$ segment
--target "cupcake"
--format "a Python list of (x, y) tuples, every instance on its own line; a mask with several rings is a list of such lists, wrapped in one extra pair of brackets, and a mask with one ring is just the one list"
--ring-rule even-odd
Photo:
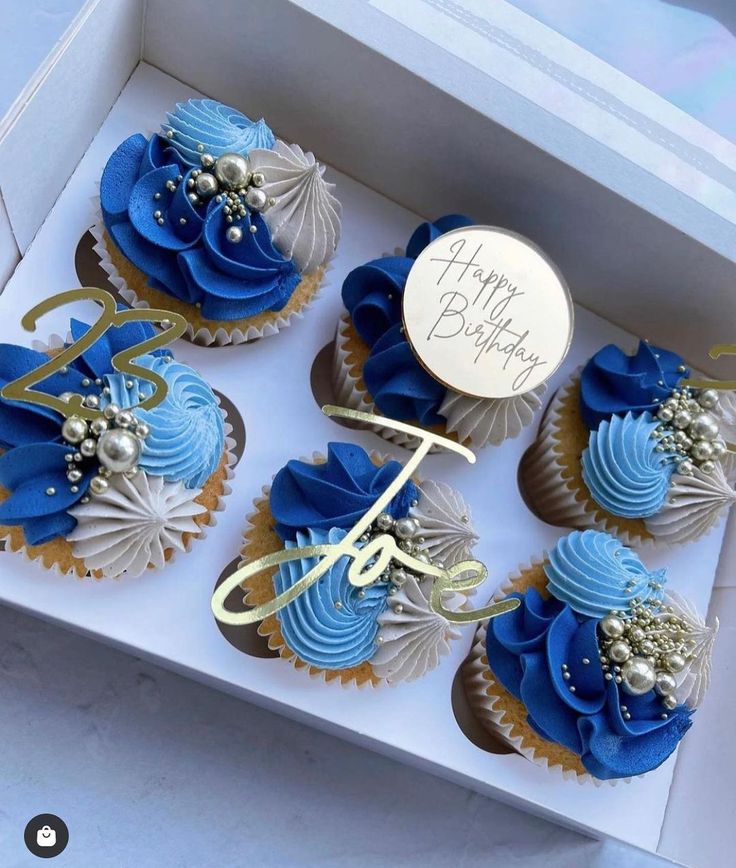
[(158, 132), (147, 138), (138, 132), (121, 143), (107, 162), (100, 183), (101, 215), (93, 231), (103, 266), (125, 300), (134, 307), (165, 308), (185, 315), (190, 325), (188, 334), (194, 341), (205, 345), (239, 343), (276, 333), (304, 311), (317, 292), (340, 235), (340, 205), (313, 154), (276, 139), (263, 119), (254, 122), (239, 112), (208, 98), (179, 103)]
[[(168, 391), (162, 402), (148, 410), (136, 406), (154, 393), (154, 383), (114, 371), (112, 356), (155, 335), (153, 326), (141, 321), (112, 328), (73, 362), (40, 382), (36, 390), (66, 400), (81, 394), (89, 420), (73, 414), (66, 418), (52, 409), (31, 402), (0, 399), (0, 536), (7, 548), (60, 573), (93, 578), (131, 576), (164, 566), (177, 552), (187, 550), (194, 539), (202, 538), (228, 488), (232, 462), (228, 425), (214, 392), (198, 373), (164, 349), (136, 358), (136, 363), (164, 380)], [(39, 350), (4, 343), (0, 347), (0, 388), (43, 365), (65, 347), (63, 339), (53, 338)], [(90, 326), (72, 318), (68, 343), (80, 340)]]
[[(428, 244), (445, 233), (474, 223), (463, 215), (447, 215), (432, 223), (422, 223), (409, 238), (405, 255), (387, 256), (361, 265), (349, 273), (343, 285), (342, 296), (346, 309), (337, 326), (333, 364), (333, 380), (336, 402), (354, 409), (380, 413), (451, 437), (472, 448), (495, 445), (516, 436), (533, 421), (535, 411), (541, 408), (545, 384), (515, 397), (494, 399), (471, 397), (452, 390), (436, 379), (420, 364), (404, 335), (402, 321), (402, 296), (409, 272), (415, 260)], [(378, 433), (390, 440), (412, 448), (416, 445), (411, 438), (393, 429), (377, 428)]]
[[(259, 625), (259, 632), (268, 638), (269, 646), (298, 668), (343, 685), (375, 685), (415, 680), (436, 667), (459, 633), (429, 605), (433, 581), (392, 560), (376, 582), (360, 589), (348, 581), (349, 558), (343, 556), (313, 585)], [(244, 538), (241, 567), (269, 554), (298, 547), (337, 544), (371, 508), (403, 469), (402, 465), (347, 443), (330, 443), (326, 457), (315, 455), (312, 460), (289, 460), (255, 503)], [(451, 487), (441, 482), (408, 480), (357, 544), (360, 549), (376, 534), (392, 534), (403, 550), (415, 555), (420, 561), (448, 566), (466, 559), (477, 539), (466, 504)], [(271, 576), (265, 571), (243, 581), (247, 605), (263, 605), (292, 588), (318, 561), (305, 557), (280, 564)], [(466, 598), (454, 592), (444, 606), (457, 609)]]
[(603, 348), (553, 397), (543, 417), (537, 440), (524, 456), (520, 470), (520, 482), (529, 506), (544, 520), (555, 525), (611, 531), (628, 543), (656, 540), (671, 544), (692, 542), (716, 526), (736, 499), (733, 486), (734, 465), (722, 436), (733, 428), (733, 393), (720, 393), (714, 389), (695, 390), (682, 383), (689, 375), (681, 356), (641, 341), (636, 353), (630, 357), (613, 344)]
[(560, 769), (566, 777), (608, 781), (642, 775), (660, 766), (673, 752), (692, 723), (692, 711), (701, 703), (709, 681), (711, 651), (718, 624), (708, 628), (690, 603), (666, 588), (665, 570), (649, 571), (635, 553), (607, 533), (590, 530), (573, 532), (559, 541), (548, 557), (521, 570), (494, 598), (518, 597), (520, 608), (479, 626), (474, 646), (462, 670), (468, 701), (481, 724), (538, 765)]

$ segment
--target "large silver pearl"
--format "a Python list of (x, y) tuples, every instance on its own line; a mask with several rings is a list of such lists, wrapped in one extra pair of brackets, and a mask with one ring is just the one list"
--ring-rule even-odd
[(107, 430), (108, 426), (106, 419), (102, 418), (97, 418), (92, 420), (89, 427), (92, 434), (98, 437), (105, 431)]
[(654, 687), (656, 680), (656, 676), (655, 669), (649, 661), (641, 657), (631, 657), (624, 665), (621, 672), (623, 689), (628, 693), (632, 695), (643, 695), (649, 691)]
[(676, 429), (687, 429), (692, 422), (692, 415), (686, 410), (678, 410), (673, 417), (673, 424)]
[(614, 615), (607, 615), (601, 620), (599, 625), (601, 630), (606, 637), (613, 639), (618, 639), (624, 634), (624, 624), (621, 619)]
[(698, 394), (698, 401), (701, 406), (707, 409), (712, 409), (719, 403), (719, 396), (717, 391), (713, 389), (707, 389)]
[(136, 465), (140, 454), (140, 440), (132, 433), (124, 429), (114, 429), (106, 432), (100, 437), (97, 448), (97, 456), (103, 466), (115, 473), (122, 473)]
[(618, 640), (612, 643), (608, 649), (608, 655), (612, 661), (618, 664), (621, 664), (627, 661), (631, 655), (631, 649), (626, 641)]
[(219, 187), (217, 179), (214, 175), (208, 172), (203, 172), (197, 176), (195, 183), (195, 187), (197, 194), (203, 198), (209, 198), (217, 194)]
[(713, 449), (710, 442), (706, 440), (699, 440), (693, 444), (691, 452), (692, 456), (698, 461), (706, 461), (712, 459), (713, 455)]
[(719, 432), (719, 427), (717, 422), (711, 414), (707, 413), (702, 413), (695, 417), (690, 427), (690, 432), (692, 437), (697, 440), (714, 440), (717, 436)]
[(82, 441), (80, 445), (79, 450), (83, 456), (87, 457), (91, 457), (96, 454), (97, 446), (97, 441), (92, 438), (87, 438)]
[(415, 519), (406, 517), (397, 520), (394, 529), (398, 538), (404, 540), (413, 538), (419, 532), (419, 524)]
[(675, 678), (669, 672), (659, 671), (656, 675), (655, 689), (657, 693), (663, 696), (669, 695), (675, 692), (677, 685)]
[(236, 244), (241, 242), (243, 237), (242, 229), (238, 226), (229, 226), (226, 232), (226, 239), (231, 243)]
[(685, 667), (686, 661), (683, 655), (678, 652), (672, 651), (667, 654), (665, 658), (665, 663), (669, 672), (681, 672)]
[(263, 210), (268, 205), (268, 198), (266, 194), (262, 189), (252, 187), (248, 189), (246, 196), (246, 203), (248, 207), (254, 210), (259, 211)]
[(390, 531), (394, 524), (394, 519), (390, 514), (386, 513), (382, 513), (377, 516), (376, 523), (379, 530), (384, 531)]
[(85, 420), (76, 416), (72, 416), (65, 420), (62, 426), (62, 435), (67, 442), (75, 444), (79, 443), (86, 438), (88, 431), (88, 427)]
[(247, 185), (250, 175), (248, 163), (244, 157), (236, 153), (226, 153), (217, 158), (215, 165), (215, 175), (218, 182), (227, 189), (237, 189)]

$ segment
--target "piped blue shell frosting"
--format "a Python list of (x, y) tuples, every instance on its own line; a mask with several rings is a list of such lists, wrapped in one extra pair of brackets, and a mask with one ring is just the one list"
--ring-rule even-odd
[(173, 112), (167, 113), (168, 123), (162, 125), (163, 134), (170, 134), (169, 143), (189, 166), (199, 167), (201, 153), (207, 153), (216, 158), (225, 153), (237, 153), (245, 156), (253, 148), (272, 149), (276, 139), (264, 119), (253, 121), (241, 112), (211, 99), (191, 99), (177, 104)]
[(595, 502), (614, 515), (630, 518), (644, 518), (658, 513), (666, 499), (675, 465), (670, 453), (657, 451), (659, 439), (652, 436), (659, 425), (647, 411), (637, 416), (628, 413), (624, 416), (613, 415), (610, 419), (601, 421), (597, 430), (590, 431), (589, 444), (582, 454), (582, 473), (583, 479)]
[(636, 414), (646, 411), (655, 413), (658, 405), (668, 397), (681, 379), (689, 376), (683, 360), (678, 354), (641, 341), (635, 355), (629, 356), (613, 344), (605, 346), (591, 358), (582, 371), (580, 385), (580, 403), (583, 420), (590, 430), (596, 429), (600, 423), (615, 414), (624, 415), (629, 412)]
[[(334, 528), (349, 529), (365, 514), (401, 471), (402, 467), (397, 461), (390, 461), (380, 466), (374, 465), (366, 451), (358, 445), (343, 443), (329, 443), (326, 462), (316, 464), (292, 459), (277, 474), (272, 483), (270, 494), (270, 509), (276, 523), (275, 528), (282, 540), (294, 540), (299, 531), (316, 530), (328, 531)], [(412, 500), (418, 500), (419, 491), (412, 481), (405, 483), (386, 510), (396, 519), (408, 515)]]
[(420, 224), (409, 239), (406, 257), (394, 256), (373, 260), (352, 270), (345, 279), (342, 290), (343, 301), (357, 332), (371, 350), (363, 371), (367, 389), (379, 410), (395, 419), (417, 421), (425, 425), (439, 424), (445, 421), (438, 412), (446, 393), (445, 387), (429, 375), (417, 360), (401, 330), (401, 301), (408, 274), (416, 258), (431, 241), (448, 231), (473, 224), (472, 220), (462, 215), (453, 214)]
[[(516, 610), (489, 622), (486, 639), (486, 654), (492, 673), (508, 692), (525, 705), (528, 725), (544, 739), (559, 744), (578, 755), (587, 771), (600, 780), (630, 777), (648, 772), (659, 766), (669, 757), (691, 725), (691, 711), (680, 704), (663, 719), (661, 699), (653, 690), (641, 696), (623, 695), (615, 681), (605, 681), (600, 663), (596, 636), (597, 620), (580, 614), (569, 605), (554, 598), (543, 600), (535, 588), (523, 594), (511, 594), (522, 602)], [(630, 719), (624, 719), (621, 707), (623, 701)], [(570, 679), (563, 679), (563, 663)]]
[[(347, 574), (350, 563), (349, 558), (341, 558), (311, 587), (277, 613), (282, 635), (287, 646), (304, 662), (329, 670), (338, 670), (357, 666), (371, 658), (375, 652), (375, 642), (379, 627), (377, 618), (387, 605), (387, 584), (377, 583), (362, 590), (349, 583)], [(283, 563), (273, 577), (274, 590), (277, 596), (291, 587), (319, 562), (317, 557)], [(296, 533), (296, 541), (286, 541), (287, 550), (302, 546), (338, 543), (346, 534), (345, 530), (334, 528), (328, 531), (316, 529)]]
[(664, 570), (649, 572), (635, 553), (610, 534), (593, 530), (573, 532), (559, 540), (551, 552), (544, 568), (550, 593), (561, 602), (569, 604), (576, 613), (594, 618), (602, 618), (611, 611), (629, 611), (632, 599), (636, 598), (641, 602), (648, 600), (661, 600)]
[[(137, 364), (160, 375), (166, 382), (169, 391), (161, 404), (149, 410), (135, 409), (136, 417), (149, 426), (150, 432), (143, 444), (139, 465), (148, 474), (162, 476), (168, 481), (182, 481), (189, 488), (201, 488), (218, 467), (223, 455), (225, 443), (224, 421), (217, 399), (209, 385), (188, 365), (168, 358), (145, 355), (136, 360)], [(101, 407), (113, 402), (123, 409), (135, 408), (138, 403), (152, 394), (155, 387), (149, 382), (114, 372), (103, 379), (111, 392), (101, 400)]]

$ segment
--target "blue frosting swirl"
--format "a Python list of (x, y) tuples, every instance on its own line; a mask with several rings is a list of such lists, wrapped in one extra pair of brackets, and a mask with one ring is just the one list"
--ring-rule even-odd
[[(325, 669), (338, 670), (356, 666), (370, 659), (375, 652), (375, 642), (379, 627), (377, 618), (387, 605), (387, 584), (377, 583), (361, 590), (349, 583), (347, 575), (350, 564), (349, 558), (341, 558), (316, 583), (277, 613), (282, 635), (287, 646), (303, 661)], [(318, 563), (319, 558), (304, 558), (282, 564), (273, 579), (275, 593), (279, 595), (291, 587)], [(346, 534), (345, 530), (334, 528), (328, 531), (316, 529), (296, 533), (296, 541), (286, 541), (287, 550), (302, 546), (338, 543)]]
[[(487, 658), (493, 674), (508, 692), (525, 705), (528, 725), (544, 739), (559, 744), (578, 755), (587, 771), (598, 779), (606, 780), (644, 774), (659, 766), (669, 757), (691, 725), (691, 710), (679, 705), (663, 720), (661, 699), (653, 690), (641, 696), (623, 695), (614, 680), (606, 681), (600, 663), (596, 632), (598, 620), (577, 615), (569, 605), (553, 598), (544, 601), (533, 587), (523, 594), (511, 594), (522, 602), (516, 610), (489, 622), (486, 643)], [(625, 720), (621, 710), (622, 701), (631, 719)], [(570, 680), (563, 679), (563, 663), (567, 666)]]
[[(220, 321), (247, 318), (267, 310), (278, 311), (285, 306), (300, 281), (300, 276), (292, 261), (287, 259), (275, 248), (267, 225), (259, 213), (247, 211), (239, 224), (243, 238), (238, 244), (226, 240), (225, 199), (218, 203), (216, 197), (197, 205), (189, 201), (187, 184), (193, 170), (167, 138), (155, 135), (148, 140), (138, 133), (125, 140), (113, 153), (104, 169), (100, 186), (100, 200), (105, 227), (112, 240), (124, 256), (146, 275), (151, 286), (189, 305), (200, 305), (203, 318)], [(167, 182), (172, 182), (174, 190), (167, 189)], [(153, 217), (159, 210), (163, 217)]]
[(167, 113), (169, 123), (161, 125), (163, 130), (168, 136), (171, 145), (189, 166), (199, 167), (201, 154), (206, 152), (216, 158), (225, 153), (238, 153), (244, 156), (253, 148), (272, 149), (275, 141), (274, 135), (263, 118), (255, 122), (242, 113), (212, 99), (192, 99), (177, 104), (173, 113)]
[(615, 415), (599, 424), (598, 429), (590, 432), (589, 443), (582, 456), (582, 477), (593, 499), (603, 508), (614, 515), (630, 518), (643, 518), (657, 514), (666, 500), (675, 466), (671, 453), (657, 451), (660, 439), (652, 436), (658, 424), (647, 411), (636, 417), (629, 413), (622, 417)]
[(589, 429), (596, 429), (601, 422), (614, 414), (639, 413), (646, 411), (655, 412), (658, 404), (667, 398), (682, 378), (689, 376), (683, 360), (676, 353), (650, 345), (642, 340), (635, 355), (629, 356), (613, 344), (605, 346), (592, 357), (583, 369), (580, 386), (580, 402), (583, 419)]
[[(401, 471), (402, 465), (394, 459), (377, 468), (363, 448), (355, 444), (329, 443), (326, 463), (317, 464), (292, 459), (275, 476), (270, 493), (270, 509), (276, 523), (275, 528), (282, 540), (295, 540), (297, 532), (309, 529), (326, 531), (336, 528), (349, 529), (365, 514)], [(419, 493), (413, 482), (408, 481), (391, 502), (387, 510), (395, 519), (408, 515), (411, 502), (418, 499)]]
[(155, 387), (149, 382), (117, 373), (107, 375), (104, 379), (111, 392), (101, 400), (101, 407), (113, 403), (125, 409), (134, 407), (136, 417), (149, 426), (150, 432), (143, 444), (139, 465), (149, 475), (163, 476), (167, 481), (181, 481), (189, 488), (201, 488), (218, 467), (223, 454), (225, 442), (224, 423), (217, 399), (209, 385), (191, 368), (183, 363), (151, 355), (144, 355), (135, 360), (137, 364), (162, 376), (167, 383), (168, 393), (160, 404), (149, 410), (137, 409), (137, 404), (152, 394)]
[[(87, 493), (89, 483), (98, 468), (92, 458), (77, 465), (83, 477), (72, 486), (66, 476), (68, 466), (64, 457), (70, 450), (61, 437), (62, 416), (51, 409), (31, 403), (0, 398), (0, 448), (6, 450), (0, 457), (0, 484), (9, 494), (0, 504), (0, 524), (21, 527), (28, 545), (40, 545), (71, 532), (76, 526), (76, 519), (67, 512)], [(63, 370), (58, 371), (35, 386), (34, 390), (58, 397), (65, 392), (87, 395), (98, 394), (99, 388), (94, 381), (113, 370), (112, 357), (118, 352), (154, 336), (154, 328), (150, 323), (130, 322), (109, 330)], [(48, 355), (20, 346), (3, 343), (0, 347), (0, 388), (48, 362)], [(78, 340), (90, 327), (85, 323), (72, 319), (70, 325), (73, 340)], [(156, 351), (156, 356), (169, 357), (168, 351)]]
[(637, 555), (610, 534), (593, 530), (573, 531), (558, 541), (544, 566), (550, 593), (559, 600), (570, 605), (576, 613), (600, 619), (613, 610), (629, 613), (631, 600), (635, 597), (640, 601), (662, 600), (662, 586), (665, 580), (664, 570), (649, 572)]
[(345, 279), (342, 290), (343, 301), (358, 334), (371, 350), (364, 368), (366, 387), (379, 410), (393, 418), (419, 422), (425, 425), (439, 424), (445, 421), (437, 412), (445, 396), (445, 388), (427, 373), (417, 360), (401, 330), (401, 301), (407, 278), (415, 259), (430, 242), (448, 231), (473, 224), (472, 220), (462, 215), (451, 214), (432, 222), (422, 223), (413, 233), (407, 245), (407, 255), (403, 257), (394, 256), (373, 260), (352, 270)]

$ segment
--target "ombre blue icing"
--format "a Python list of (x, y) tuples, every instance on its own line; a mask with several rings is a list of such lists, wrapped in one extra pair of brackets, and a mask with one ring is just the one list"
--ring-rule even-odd
[(212, 99), (192, 99), (177, 104), (173, 113), (167, 113), (168, 121), (162, 128), (171, 145), (189, 166), (199, 167), (201, 154), (206, 152), (216, 158), (225, 153), (237, 153), (246, 156), (253, 148), (272, 149), (275, 141), (273, 134), (263, 118), (255, 122), (242, 113)]
[(613, 610), (629, 613), (631, 602), (635, 597), (640, 603), (650, 600), (661, 600), (663, 595), (664, 570), (649, 571), (634, 552), (621, 544), (619, 540), (609, 534), (593, 530), (573, 531), (561, 539), (550, 553), (544, 568), (550, 593), (561, 602), (568, 604), (578, 613), (593, 618), (601, 618)]
[[(509, 693), (525, 705), (528, 723), (542, 738), (561, 745), (580, 757), (583, 765), (590, 774), (602, 781), (647, 773), (662, 764), (673, 752), (691, 724), (691, 710), (682, 705), (677, 706), (663, 717), (661, 699), (653, 690), (639, 696), (624, 695), (614, 680), (606, 681), (601, 665), (596, 633), (598, 621), (578, 613), (569, 605), (554, 598), (544, 600), (533, 587), (525, 593), (509, 595), (522, 601), (518, 609), (489, 621), (486, 639), (487, 660), (494, 676)], [(628, 719), (624, 719), (621, 704), (626, 706)]]
[[(349, 529), (365, 514), (401, 471), (402, 467), (397, 461), (389, 461), (380, 466), (374, 465), (366, 451), (358, 445), (343, 443), (329, 443), (326, 462), (316, 464), (292, 459), (277, 474), (272, 483), (270, 494), (270, 508), (275, 521), (275, 528), (282, 540), (295, 540), (299, 531), (316, 530), (328, 531), (334, 528)], [(412, 502), (419, 499), (418, 488), (411, 482), (406, 482), (386, 510), (395, 518), (407, 517)]]
[(414, 261), (429, 243), (444, 233), (473, 224), (472, 220), (462, 215), (453, 214), (420, 224), (409, 239), (406, 256), (394, 256), (373, 260), (352, 270), (345, 279), (342, 290), (343, 301), (358, 335), (372, 349), (363, 371), (367, 389), (379, 410), (395, 419), (421, 422), (425, 425), (439, 424), (445, 421), (438, 411), (447, 391), (422, 368), (401, 331), (401, 300), (408, 275)]
[(589, 443), (582, 456), (582, 478), (596, 503), (614, 515), (630, 518), (643, 518), (657, 514), (666, 500), (675, 466), (672, 454), (658, 450), (659, 438), (653, 435), (659, 424), (647, 411), (637, 416), (628, 413), (624, 416), (615, 415), (601, 422), (598, 429), (590, 432)]
[[(139, 465), (147, 474), (164, 477), (168, 482), (181, 481), (189, 488), (201, 488), (219, 466), (225, 447), (224, 421), (217, 399), (209, 385), (189, 366), (165, 357), (145, 355), (135, 360), (137, 364), (163, 377), (168, 387), (167, 395), (160, 404), (149, 410), (135, 409), (136, 418), (148, 425), (150, 432), (143, 443)], [(123, 409), (135, 408), (138, 403), (152, 394), (155, 388), (152, 383), (114, 372), (103, 377), (111, 392), (100, 400), (101, 408), (112, 402)]]
[(689, 374), (682, 358), (677, 354), (641, 341), (635, 355), (629, 356), (613, 344), (605, 346), (592, 357), (582, 371), (580, 383), (580, 403), (583, 420), (589, 429), (596, 429), (600, 423), (615, 414), (624, 415), (629, 412), (636, 414), (646, 411), (654, 413), (661, 402), (668, 398), (681, 379), (686, 378)]
[[(77, 465), (82, 475), (73, 490), (66, 476), (67, 466), (65, 456), (70, 450), (61, 437), (62, 417), (53, 410), (35, 404), (8, 400), (0, 397), (0, 446), (4, 451), (0, 458), (0, 484), (9, 494), (0, 504), (0, 525), (20, 526), (28, 545), (40, 545), (70, 533), (78, 523), (67, 511), (86, 495), (90, 480), (98, 469), (93, 459)], [(121, 350), (153, 337), (155, 332), (151, 323), (129, 322), (122, 326), (110, 328), (103, 336), (67, 366), (65, 374), (60, 370), (33, 388), (55, 397), (68, 392), (84, 395), (97, 395), (100, 389), (93, 381), (113, 370), (112, 357)], [(3, 343), (0, 347), (0, 388), (47, 362), (48, 355), (20, 346)], [(73, 319), (69, 324), (75, 341), (89, 329), (89, 325)], [(156, 358), (164, 359), (170, 355), (167, 351), (157, 351)]]
[[(312, 665), (331, 670), (351, 668), (369, 660), (375, 653), (375, 642), (379, 627), (377, 619), (387, 604), (388, 585), (377, 583), (362, 589), (351, 585), (347, 576), (350, 563), (349, 558), (341, 558), (315, 584), (277, 613), (282, 635), (286, 644), (301, 660)], [(319, 558), (304, 558), (281, 564), (273, 579), (275, 594), (279, 595), (291, 587), (318, 563)], [(295, 541), (286, 541), (286, 549), (314, 545), (338, 543), (346, 534), (346, 530), (335, 528), (329, 530), (313, 529), (296, 533)]]
[[(105, 228), (120, 252), (148, 278), (149, 285), (187, 304), (200, 306), (202, 318), (218, 321), (241, 320), (265, 311), (280, 311), (286, 306), (301, 278), (292, 261), (284, 257), (273, 244), (268, 226), (259, 213), (248, 210), (238, 224), (243, 236), (237, 244), (226, 240), (226, 199), (220, 196), (194, 203), (190, 200), (192, 173), (203, 151), (215, 157), (226, 151), (245, 154), (252, 148), (272, 148), (274, 137), (263, 122), (253, 123), (242, 115), (209, 100), (181, 104), (170, 118), (168, 130), (172, 137), (153, 135), (149, 140), (138, 134), (129, 137), (115, 150), (104, 169), (100, 186), (100, 201)], [(204, 146), (201, 152), (191, 145), (195, 142)]]

